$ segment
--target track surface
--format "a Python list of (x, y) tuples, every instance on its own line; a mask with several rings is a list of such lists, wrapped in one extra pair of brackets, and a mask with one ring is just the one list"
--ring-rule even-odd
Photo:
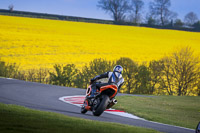
[(70, 88), (51, 85), (47, 85), (43, 84), (29, 82), (11, 79), (0, 78), (0, 102), (2, 103), (19, 105), (27, 107), (34, 109), (54, 112), (61, 113), (70, 116), (78, 117), (88, 119), (101, 121), (114, 122), (131, 125), (142, 127), (151, 128), (162, 132), (171, 133), (194, 133), (195, 130), (184, 128), (168, 125), (157, 123), (152, 122), (144, 120), (141, 120), (129, 118), (118, 116), (106, 113), (104, 113), (99, 117), (97, 117), (93, 116), (91, 112), (89, 112), (85, 114), (81, 114), (80, 111), (80, 107), (65, 103), (59, 100), (60, 97), (65, 96), (82, 95), (86, 94), (84, 89)]

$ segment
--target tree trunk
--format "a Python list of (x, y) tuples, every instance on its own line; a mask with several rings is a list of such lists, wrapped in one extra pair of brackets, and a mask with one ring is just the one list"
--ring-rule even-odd
[(178, 91), (178, 96), (181, 96), (182, 91), (181, 90), (181, 86), (177, 87), (179, 88)]
[(128, 92), (126, 93), (130, 94), (131, 87), (130, 86), (130, 82), (128, 80)]

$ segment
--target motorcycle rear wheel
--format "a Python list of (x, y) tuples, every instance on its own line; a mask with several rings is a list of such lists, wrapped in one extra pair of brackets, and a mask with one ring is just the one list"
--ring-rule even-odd
[(103, 94), (102, 99), (98, 107), (96, 108), (98, 109), (93, 109), (93, 115), (95, 116), (99, 116), (105, 111), (110, 99), (109, 100), (109, 96), (105, 95), (104, 96)]

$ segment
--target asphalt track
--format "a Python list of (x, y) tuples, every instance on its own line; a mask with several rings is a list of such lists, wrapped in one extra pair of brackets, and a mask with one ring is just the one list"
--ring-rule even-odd
[(93, 116), (91, 112), (89, 112), (85, 114), (81, 114), (80, 111), (80, 107), (65, 103), (59, 100), (60, 97), (65, 96), (82, 95), (86, 94), (84, 89), (71, 88), (51, 85), (47, 85), (38, 83), (29, 82), (18, 80), (12, 79), (0, 78), (0, 101), (1, 103), (10, 104), (14, 104), (24, 106), (30, 108), (39, 110), (55, 112), (70, 116), (77, 117), (94, 120), (112, 122), (125, 124), (154, 129), (162, 132), (171, 133), (193, 133), (196, 131), (192, 129), (191, 129), (174, 126), (159, 123), (143, 120), (141, 120), (129, 118), (119, 116), (106, 113), (104, 113), (99, 117)]

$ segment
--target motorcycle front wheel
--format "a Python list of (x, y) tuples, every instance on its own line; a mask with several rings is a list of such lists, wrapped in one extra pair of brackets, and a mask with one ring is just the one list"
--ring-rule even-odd
[(81, 113), (84, 114), (88, 111), (85, 109), (85, 100), (84, 103), (81, 108)]
[(93, 109), (93, 115), (95, 116), (99, 116), (105, 111), (110, 99), (109, 100), (109, 96), (105, 95), (103, 95), (102, 98), (101, 102), (100, 102), (98, 107), (95, 109)]

